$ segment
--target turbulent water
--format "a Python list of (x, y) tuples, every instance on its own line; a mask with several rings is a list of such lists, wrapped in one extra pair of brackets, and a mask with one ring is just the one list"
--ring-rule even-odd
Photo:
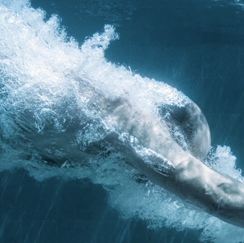
[[(118, 211), (125, 218), (137, 217), (145, 221), (149, 228), (158, 229), (164, 226), (183, 230), (187, 229), (202, 230), (200, 238), (202, 242), (209, 240), (213, 242), (240, 242), (244, 237), (243, 229), (232, 226), (182, 201), (170, 193), (150, 182), (129, 163), (129, 156), (118, 152), (110, 145), (100, 143), (110, 134), (116, 131), (116, 125), (105, 119), (101, 111), (104, 101), (129, 100), (137, 110), (149, 113), (160, 120), (159, 107), (170, 105), (183, 106), (191, 100), (180, 92), (163, 82), (143, 77), (122, 65), (116, 65), (110, 62), (105, 58), (104, 53), (111, 41), (119, 41), (119, 36), (113, 25), (106, 25), (91, 37), (87, 37), (83, 43), (79, 43), (72, 37), (67, 36), (65, 29), (61, 25), (59, 17), (55, 15), (47, 19), (43, 10), (32, 8), (28, 1), (16, 1), (12, 2), (1, 0), (0, 5), (0, 115), (0, 171), (18, 168), (23, 168), (37, 180), (42, 181), (48, 178), (56, 176), (66, 179), (90, 179), (93, 183), (102, 185), (107, 191), (109, 196), (108, 203)], [(230, 148), (225, 146), (210, 150), (206, 164), (215, 169), (239, 180), (244, 181), (240, 170), (235, 167), (236, 158), (232, 154)], [(66, 156), (75, 147), (82, 151), (82, 156)], [(59, 143), (52, 139), (58, 137)], [(69, 144), (67, 149), (62, 149)]]

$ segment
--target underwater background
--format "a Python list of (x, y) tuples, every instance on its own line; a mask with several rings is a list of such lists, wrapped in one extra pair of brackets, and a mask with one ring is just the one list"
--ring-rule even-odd
[[(42, 24), (50, 19), (53, 14), (57, 15), (56, 24), (50, 26), (50, 32), (55, 31), (56, 25), (64, 27), (68, 37), (73, 37), (80, 46), (95, 33), (103, 33), (105, 25), (113, 26), (120, 39), (111, 42), (105, 53), (106, 60), (118, 66), (123, 66), (135, 74), (166, 83), (182, 92), (196, 103), (203, 111), (208, 121), (211, 130), (212, 146), (215, 151), (215, 158), (223, 157), (221, 166), (231, 160), (231, 166), (224, 169), (231, 174), (233, 169), (240, 173), (244, 168), (244, 128), (244, 1), (176, 0), (73, 0), (49, 0), (13, 1), (13, 5), (8, 0), (0, 0), (2, 20), (3, 14), (17, 12), (15, 19), (22, 15), (22, 21), (30, 21), (24, 11), (31, 11), (33, 16), (37, 16), (36, 33)], [(0, 150), (4, 157), (1, 162), (0, 183), (0, 242), (9, 243), (70, 242), (74, 243), (105, 242), (179, 243), (204, 242), (244, 242), (244, 230), (229, 225), (192, 209), (182, 209), (182, 205), (173, 197), (167, 201), (162, 194), (153, 187), (147, 190), (153, 195), (145, 199), (147, 194), (132, 183), (126, 184), (126, 176), (120, 180), (120, 186), (110, 183), (114, 175), (108, 180), (101, 177), (97, 179), (95, 172), (81, 171), (81, 175), (66, 176), (64, 170), (46, 172), (34, 169), (26, 162), (25, 166), (15, 165), (10, 160), (14, 157), (4, 153), (5, 147), (1, 144)], [(22, 35), (4, 35), (0, 32), (0, 42), (5, 43), (3, 38), (7, 38), (6, 43), (13, 42)], [(163, 212), (160, 200), (167, 205), (167, 212)], [(1, 70), (1, 82), (6, 77), (5, 73)], [(152, 217), (153, 212), (159, 217)], [(6, 110), (0, 110), (3, 115)], [(10, 161), (6, 162), (7, 155)], [(103, 172), (98, 169), (97, 173)]]

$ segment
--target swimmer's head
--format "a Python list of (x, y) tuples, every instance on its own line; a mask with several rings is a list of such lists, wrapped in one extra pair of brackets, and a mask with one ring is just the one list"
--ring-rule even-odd
[(192, 102), (182, 107), (176, 106), (166, 106), (160, 108), (160, 114), (163, 120), (170, 129), (171, 135), (174, 139), (184, 150), (188, 150), (192, 155), (201, 160), (205, 158), (210, 148), (211, 139), (210, 136), (210, 132), (208, 124), (206, 119), (203, 113), (200, 109), (195, 103)]

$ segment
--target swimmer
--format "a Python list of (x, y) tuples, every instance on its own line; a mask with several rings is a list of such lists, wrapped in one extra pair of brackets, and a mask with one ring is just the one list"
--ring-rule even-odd
[[(103, 140), (109, 143), (122, 153), (127, 154), (130, 159), (131, 164), (152, 181), (177, 195), (181, 198), (190, 202), (196, 205), (207, 212), (229, 223), (237, 226), (244, 227), (244, 184), (236, 180), (225, 176), (211, 169), (201, 162), (208, 153), (210, 146), (210, 134), (207, 122), (203, 114), (196, 104), (191, 102), (182, 107), (167, 106), (159, 109), (159, 114), (162, 118), (161, 120), (145, 112), (140, 112), (127, 100), (118, 99), (117, 101), (107, 100), (93, 90), (89, 90), (92, 97), (92, 106), (95, 106), (101, 117), (105, 123), (111, 123), (115, 124), (114, 131), (107, 135)], [(92, 155), (90, 151), (83, 151), (67, 142), (75, 139), (72, 135), (81, 122), (77, 121), (67, 129), (65, 133), (58, 133), (46, 127), (44, 133), (38, 134), (28, 135), (34, 146), (49, 162), (53, 161), (61, 166), (66, 160), (75, 161)], [(187, 146), (184, 147), (181, 140), (174, 135), (174, 131), (177, 127), (183, 135)], [(57, 154), (53, 151), (60, 151), (61, 156), (59, 161)], [(122, 137), (123, 133), (130, 136)]]

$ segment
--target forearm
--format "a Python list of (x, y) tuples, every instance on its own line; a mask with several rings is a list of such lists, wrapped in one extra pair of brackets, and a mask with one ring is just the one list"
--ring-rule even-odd
[(207, 212), (212, 214), (229, 223), (242, 227), (244, 227), (244, 184), (240, 182), (230, 178), (226, 177), (211, 169), (198, 160), (194, 158), (190, 158), (189, 161), (184, 162), (175, 168), (174, 176), (176, 189), (178, 190), (182, 197), (184, 197), (195, 203), (206, 210)]

